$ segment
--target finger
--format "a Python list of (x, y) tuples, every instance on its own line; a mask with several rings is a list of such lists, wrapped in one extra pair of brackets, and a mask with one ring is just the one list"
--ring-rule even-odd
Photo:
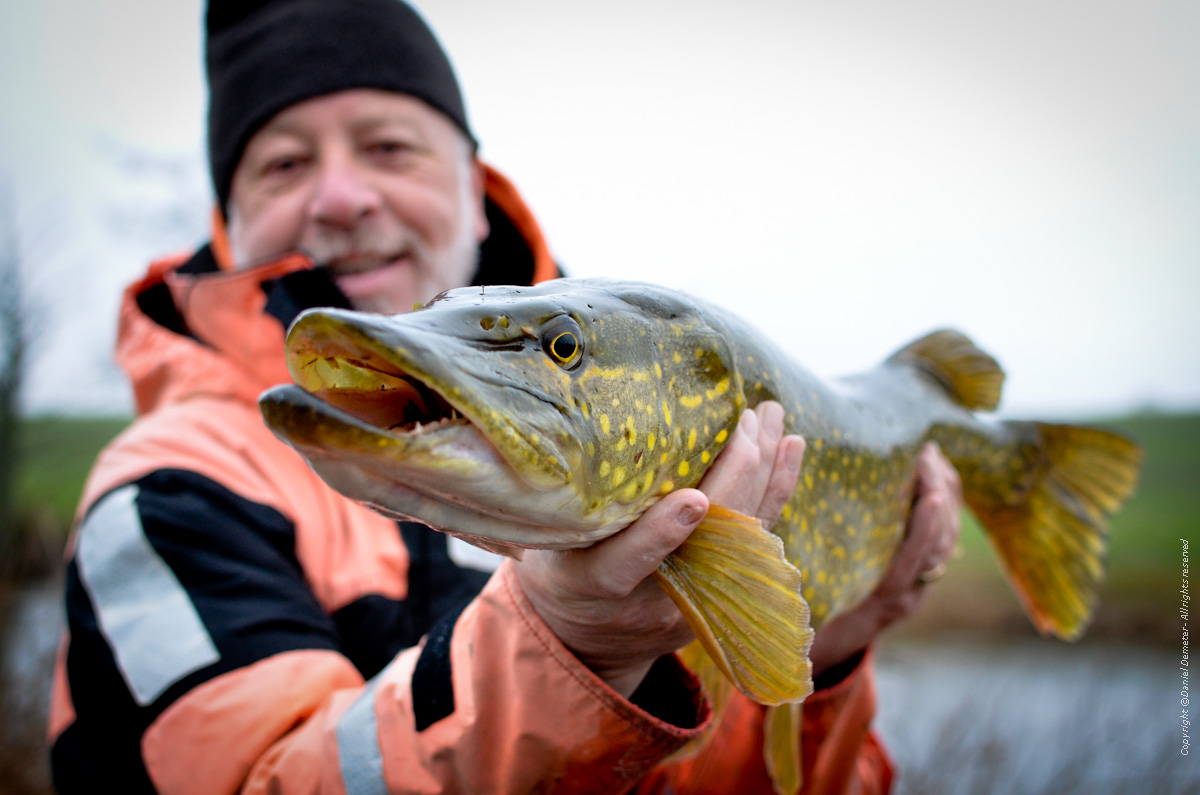
[(939, 533), (939, 523), (944, 504), (944, 496), (939, 492), (926, 493), (918, 499), (909, 521), (909, 532), (897, 551), (885, 580), (891, 589), (906, 589), (912, 586), (921, 572), (930, 567), (929, 561), (936, 547)]
[(944, 456), (936, 442), (930, 441), (923, 447), (917, 461), (917, 478), (916, 495), (936, 491), (941, 491), (961, 505), (961, 482), (958, 472), (951, 462)]
[(681, 545), (707, 512), (709, 501), (702, 492), (695, 489), (682, 489), (669, 495), (650, 508), (636, 521), (621, 531), (586, 549), (578, 551), (571, 556), (572, 576), (576, 577), (580, 593), (601, 598), (623, 598), (656, 569), (665, 557)]
[(767, 529), (771, 529), (780, 517), (783, 508), (795, 491), (798, 482), (806, 444), (800, 436), (790, 435), (780, 441), (765, 492), (756, 515)]
[(923, 449), (918, 466), (920, 481), (919, 490), (923, 496), (936, 493), (942, 495), (943, 501), (939, 507), (936, 519), (933, 523), (933, 529), (936, 534), (936, 545), (931, 557), (931, 565), (935, 566), (945, 561), (952, 552), (961, 532), (961, 510), (963, 503), (961, 482), (957, 470), (945, 457), (935, 443), (930, 443)]
[(759, 443), (762, 433), (758, 414), (753, 410), (745, 410), (728, 443), (718, 456), (699, 486), (709, 497), (712, 502), (742, 513), (755, 514), (769, 473), (762, 471), (762, 454)]

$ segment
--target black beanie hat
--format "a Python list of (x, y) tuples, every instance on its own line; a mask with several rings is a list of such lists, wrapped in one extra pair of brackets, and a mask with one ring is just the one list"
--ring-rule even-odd
[(462, 97), (447, 55), (421, 17), (401, 0), (209, 0), (206, 18), (206, 61), (209, 90), (208, 142), (211, 173), (219, 207), (225, 212), (235, 169), (250, 138), (277, 113), (301, 101), (351, 88), (376, 88), (414, 96), (444, 114), (473, 142)]

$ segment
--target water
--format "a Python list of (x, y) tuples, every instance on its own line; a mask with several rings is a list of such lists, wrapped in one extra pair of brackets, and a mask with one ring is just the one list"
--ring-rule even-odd
[(60, 579), (53, 579), (17, 594), (8, 610), (7, 623), (0, 627), (3, 636), (0, 640), (0, 792), (9, 795), (41, 795), (50, 791), (48, 761), (45, 739), (49, 706), (51, 677), (56, 649), (62, 630), (62, 587)]
[(900, 770), (899, 793), (1061, 793), (1200, 792), (1200, 759), (1182, 756), (1178, 656), (1168, 649), (1132, 647), (1091, 642), (1074, 645), (1039, 639), (1009, 640), (952, 636), (928, 643), (883, 643), (878, 654), (879, 712), (876, 725)]

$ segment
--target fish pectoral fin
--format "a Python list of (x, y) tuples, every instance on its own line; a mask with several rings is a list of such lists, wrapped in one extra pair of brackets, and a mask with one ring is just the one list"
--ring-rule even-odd
[(1000, 399), (1005, 375), (1001, 367), (991, 355), (980, 349), (968, 338), (958, 331), (946, 329), (933, 332), (911, 343), (888, 358), (888, 363), (902, 363), (914, 365), (930, 375), (943, 385), (954, 400), (967, 409), (990, 411), (996, 408)]
[(678, 606), (700, 642), (718, 668), (741, 692), (758, 703), (771, 705), (800, 701), (813, 691), (808, 653), (814, 633), (809, 623), (809, 608), (800, 593), (800, 573), (785, 557), (782, 540), (763, 529), (759, 520), (713, 505), (685, 543), (665, 559), (654, 575), (662, 587)]

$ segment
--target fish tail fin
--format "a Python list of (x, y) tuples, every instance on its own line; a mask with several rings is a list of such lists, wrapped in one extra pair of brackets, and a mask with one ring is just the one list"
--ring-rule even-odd
[(966, 336), (955, 330), (945, 329), (930, 333), (899, 350), (888, 359), (888, 363), (903, 363), (918, 367), (939, 382), (956, 402), (968, 409), (990, 411), (995, 409), (1000, 399), (1005, 375), (1001, 367), (992, 356), (979, 348)]
[(679, 607), (700, 642), (720, 671), (742, 692), (756, 702), (769, 705), (801, 700), (812, 692), (811, 667), (808, 652), (814, 632), (810, 626), (808, 606), (800, 594), (800, 573), (786, 558), (781, 539), (763, 529), (759, 520), (714, 505), (683, 545), (665, 559), (654, 576)]
[(966, 502), (984, 526), (1028, 615), (1041, 633), (1075, 641), (1091, 619), (1101, 578), (1108, 533), (1108, 519), (1135, 490), (1142, 457), (1139, 446), (1116, 433), (1093, 428), (1039, 423), (1010, 423), (1023, 440), (1032, 439), (1033, 443), (1018, 445), (1025, 468), (1024, 487), (1013, 491), (1010, 499), (979, 498), (966, 489)]

